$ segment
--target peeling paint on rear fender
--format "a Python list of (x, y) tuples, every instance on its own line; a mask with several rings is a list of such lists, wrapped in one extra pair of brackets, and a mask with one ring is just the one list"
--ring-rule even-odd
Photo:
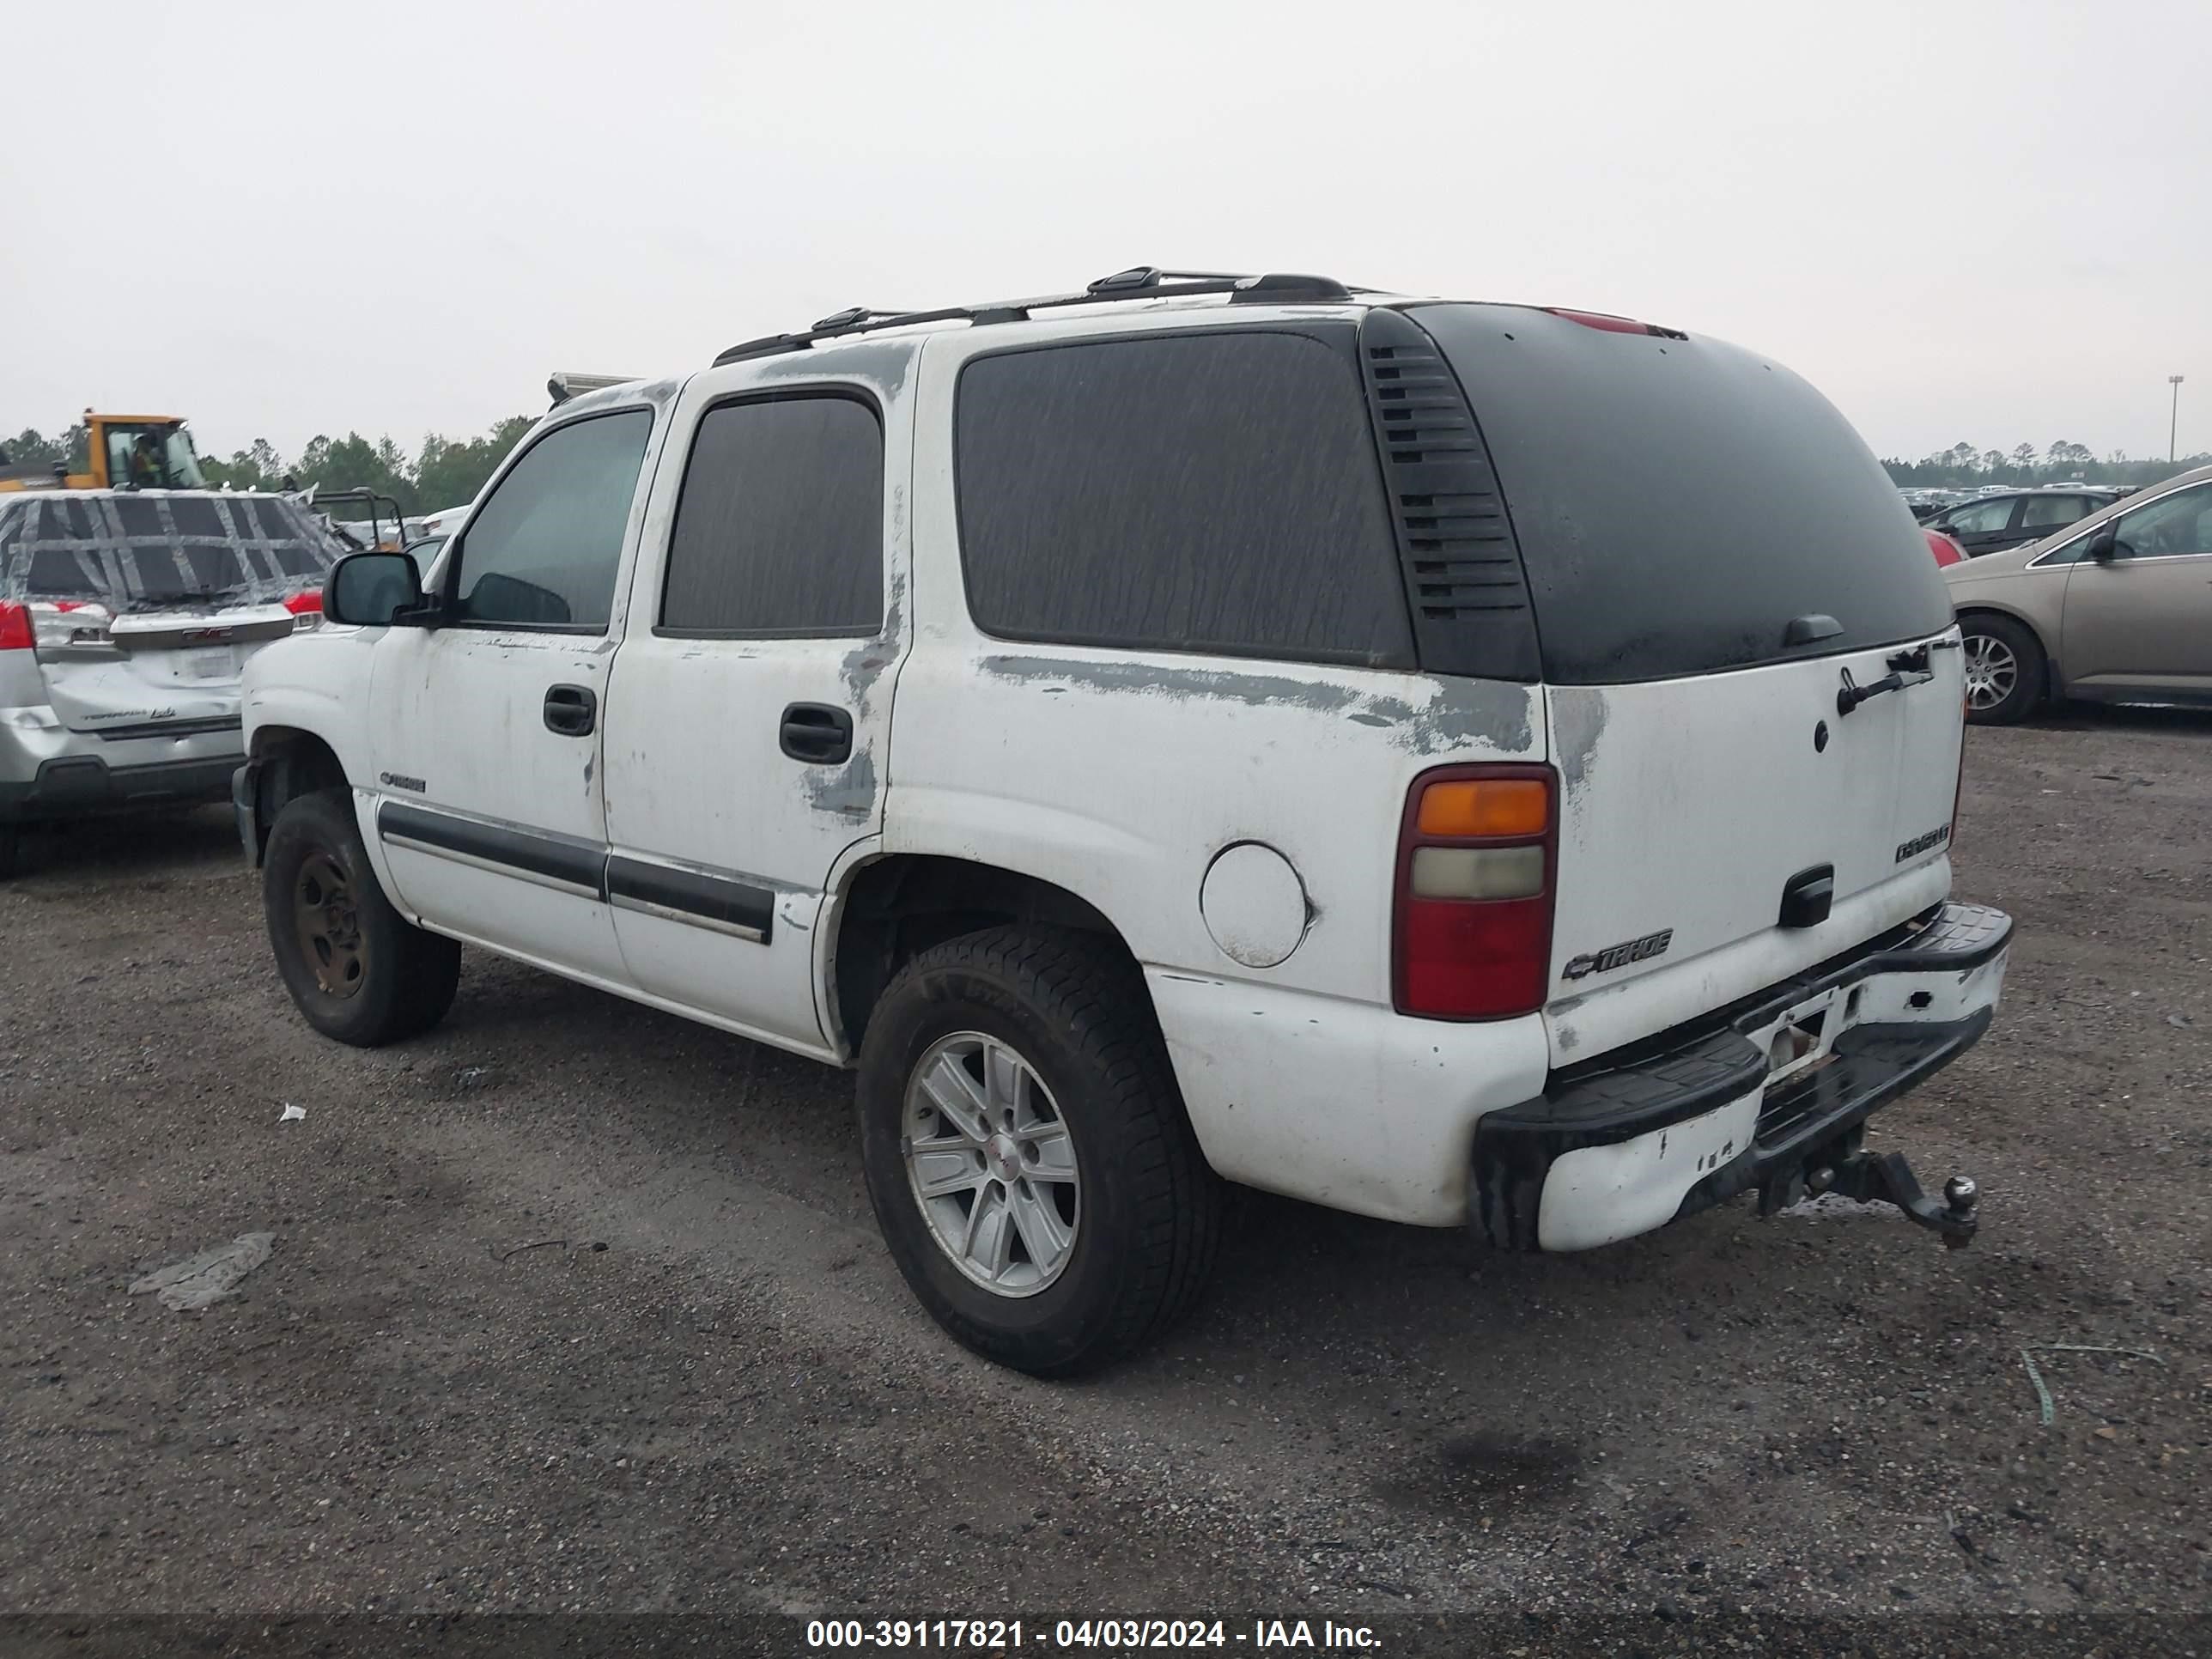
[(1567, 790), (1577, 790), (1591, 772), (1608, 717), (1607, 695), (1602, 689), (1585, 687), (1553, 687), (1550, 692), (1553, 758)]
[(1420, 755), (1448, 753), (1475, 744), (1510, 752), (1524, 751), (1531, 743), (1533, 689), (1500, 682), (1407, 677), (1409, 690), (1425, 685), (1432, 693), (1425, 702), (1382, 693), (1329, 678), (1331, 671), (1319, 666), (1305, 676), (1186, 667), (1148, 660), (1110, 661), (993, 653), (981, 658), (979, 666), (988, 676), (1023, 683), (1065, 682), (1103, 691), (1164, 697), (1170, 700), (1212, 699), (1252, 706), (1290, 707), (1324, 714), (1344, 714), (1351, 721), (1389, 730), (1396, 747)]

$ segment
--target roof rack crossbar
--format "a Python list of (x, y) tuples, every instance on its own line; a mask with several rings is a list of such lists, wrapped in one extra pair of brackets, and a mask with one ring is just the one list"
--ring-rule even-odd
[(957, 320), (976, 326), (1024, 320), (1040, 310), (1170, 297), (1227, 295), (1231, 302), (1270, 303), (1323, 302), (1349, 299), (1355, 291), (1332, 278), (1285, 273), (1252, 275), (1168, 270), (1139, 265), (1097, 279), (1080, 291), (970, 306), (955, 306), (921, 311), (885, 311), (855, 306), (821, 319), (809, 329), (747, 340), (724, 350), (713, 360), (717, 367), (755, 357), (805, 349), (818, 343), (886, 329)]

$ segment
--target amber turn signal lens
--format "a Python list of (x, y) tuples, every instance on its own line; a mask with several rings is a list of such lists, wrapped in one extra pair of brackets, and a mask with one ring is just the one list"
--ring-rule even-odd
[(1455, 837), (1537, 836), (1547, 830), (1549, 793), (1544, 782), (1531, 779), (1449, 781), (1430, 784), (1422, 793), (1418, 815), (1418, 833), (1422, 836)]

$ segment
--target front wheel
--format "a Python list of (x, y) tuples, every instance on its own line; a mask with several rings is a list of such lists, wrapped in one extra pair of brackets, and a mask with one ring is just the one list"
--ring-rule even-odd
[(279, 972), (297, 1006), (316, 1030), (359, 1048), (380, 1046), (428, 1030), (447, 1013), (458, 987), (459, 942), (416, 928), (399, 915), (380, 888), (362, 842), (348, 791), (334, 788), (297, 797), (283, 807), (270, 833), (264, 867), (264, 917)]
[(871, 1015), (860, 1059), (858, 1105), (865, 1175), (878, 1220), (896, 1261), (925, 1308), (957, 1339), (988, 1358), (1041, 1376), (1069, 1376), (1109, 1364), (1161, 1334), (1196, 1299), (1218, 1242), (1221, 1185), (1205, 1164), (1184, 1113), (1140, 973), (1127, 956), (1094, 936), (1049, 928), (1006, 927), (960, 937), (918, 955), (894, 980)]
[(2041, 700), (2045, 669), (2045, 653), (2033, 632), (2021, 623), (2002, 616), (1982, 615), (1962, 619), (1961, 625), (1968, 720), (1976, 724), (2013, 725), (2028, 716)]

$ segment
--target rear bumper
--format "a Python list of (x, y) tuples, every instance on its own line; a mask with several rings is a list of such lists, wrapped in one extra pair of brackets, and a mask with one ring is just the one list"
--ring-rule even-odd
[(57, 757), (40, 763), (29, 780), (0, 780), (0, 823), (69, 819), (112, 811), (151, 806), (217, 801), (226, 798), (240, 756), (229, 756), (130, 766), (111, 766), (96, 756)]
[(1756, 1188), (1775, 1194), (1852, 1146), (1867, 1117), (1970, 1048), (1992, 1021), (2013, 928), (2009, 916), (1982, 907), (1947, 904), (1929, 918), (1775, 987), (1707, 1022), (1552, 1074), (1542, 1096), (1484, 1116), (1473, 1140), (1469, 1224), (1500, 1249), (1560, 1250), (1593, 1247), (1644, 1232)]

